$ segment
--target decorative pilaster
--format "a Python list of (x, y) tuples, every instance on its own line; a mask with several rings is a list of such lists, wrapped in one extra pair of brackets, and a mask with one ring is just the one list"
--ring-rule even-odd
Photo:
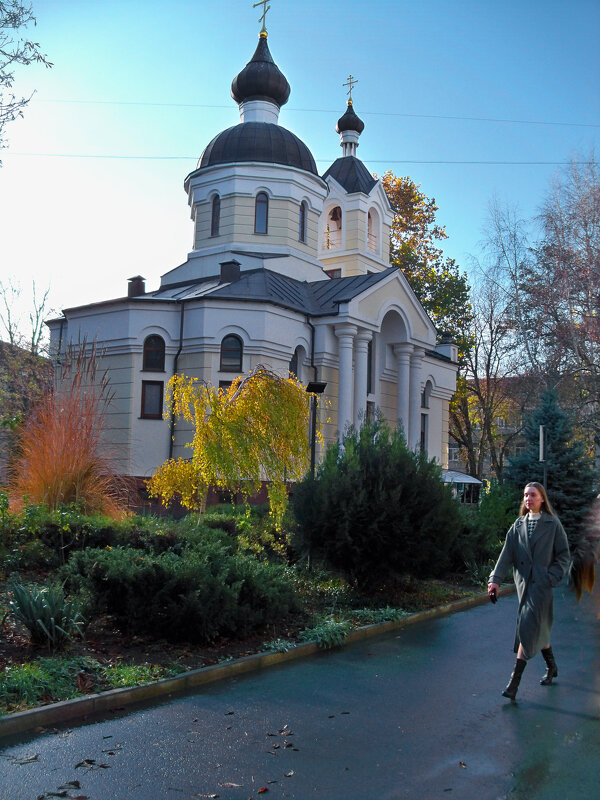
[(418, 450), (420, 443), (420, 425), (421, 403), (421, 381), (422, 363), (425, 352), (422, 348), (416, 348), (410, 358), (410, 406), (409, 437), (407, 441), (411, 450)]
[(353, 344), (358, 328), (353, 324), (342, 324), (335, 327), (335, 333), (339, 340), (339, 373), (338, 396), (338, 436), (340, 441), (347, 425), (353, 423)]
[(355, 363), (354, 386), (354, 426), (358, 429), (364, 422), (366, 418), (366, 411), (368, 376), (367, 372), (368, 366), (368, 345), (372, 338), (372, 331), (361, 330), (357, 335), (355, 339)]
[(410, 445), (409, 432), (410, 420), (409, 416), (410, 406), (410, 358), (414, 349), (413, 345), (406, 343), (403, 343), (392, 346), (397, 359), (398, 369), (397, 392), (397, 415), (399, 423), (402, 427), (407, 445)]

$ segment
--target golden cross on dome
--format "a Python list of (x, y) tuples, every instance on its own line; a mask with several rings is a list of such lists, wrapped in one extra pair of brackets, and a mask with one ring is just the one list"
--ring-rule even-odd
[(354, 86), (358, 81), (358, 79), (356, 79), (350, 74), (346, 83), (342, 84), (344, 86), (348, 86), (349, 88), (347, 93), (349, 97), (349, 102), (352, 103), (352, 90)]
[(263, 11), (262, 15), (259, 19), (262, 23), (261, 34), (267, 34), (266, 25), (266, 14), (270, 9), (270, 5), (267, 4), (269, 0), (258, 0), (258, 2), (253, 3), (253, 8), (262, 5), (263, 7)]

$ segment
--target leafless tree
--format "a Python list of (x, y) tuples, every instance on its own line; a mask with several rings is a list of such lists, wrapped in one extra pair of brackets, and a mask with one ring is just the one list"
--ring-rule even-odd
[(36, 22), (31, 3), (23, 3), (18, 0), (0, 0), (0, 147), (4, 146), (4, 129), (7, 124), (23, 114), (23, 110), (32, 97), (18, 97), (11, 91), (14, 84), (16, 66), (40, 63), (48, 67), (52, 66), (45, 54), (41, 53), (39, 43), (23, 38), (22, 31), (32, 23), (35, 27)]
[(496, 280), (480, 269), (471, 296), (473, 313), (469, 333), (471, 347), (465, 355), (458, 382), (458, 389), (451, 407), (451, 436), (463, 450), (469, 474), (481, 479), (488, 459), (493, 474), (501, 481), (507, 453), (520, 433), (524, 409), (530, 401), (530, 393), (535, 390), (537, 382), (528, 369), (526, 360), (520, 348), (510, 296)]
[[(597, 416), (600, 403), (600, 167), (593, 152), (587, 157), (575, 159), (557, 174), (542, 207), (540, 217), (542, 236), (535, 250), (536, 259), (532, 285), (529, 289), (529, 304), (539, 309), (539, 334), (560, 370), (563, 380), (578, 397), (580, 421), (595, 432), (596, 443), (600, 443), (600, 421)], [(533, 283), (538, 286), (533, 293)]]

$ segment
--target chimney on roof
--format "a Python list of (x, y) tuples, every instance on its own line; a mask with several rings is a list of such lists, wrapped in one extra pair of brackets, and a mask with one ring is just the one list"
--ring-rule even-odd
[(220, 263), (220, 283), (232, 283), (240, 279), (240, 262), (234, 259)]
[(439, 344), (437, 344), (435, 350), (442, 355), (454, 362), (458, 362), (458, 347), (451, 334), (444, 332), (441, 336), (441, 340)]
[(145, 285), (145, 278), (139, 275), (133, 277), (128, 279), (128, 293), (127, 295), (129, 298), (136, 297), (146, 294)]

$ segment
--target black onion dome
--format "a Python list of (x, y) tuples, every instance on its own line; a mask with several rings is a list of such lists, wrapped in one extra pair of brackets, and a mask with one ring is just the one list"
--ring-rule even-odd
[(343, 116), (338, 121), (335, 128), (336, 132), (341, 133), (345, 131), (353, 130), (361, 134), (364, 129), (364, 123), (357, 115), (354, 110), (352, 101), (348, 101), (347, 109)]
[(287, 80), (275, 63), (269, 51), (266, 36), (261, 35), (255, 53), (244, 69), (234, 78), (231, 88), (231, 94), (235, 101), (239, 104), (246, 100), (264, 100), (273, 102), (280, 107), (287, 102), (290, 92), (290, 86)]
[(217, 135), (206, 147), (198, 163), (198, 170), (212, 166), (229, 163), (260, 162), (278, 164), (294, 167), (318, 175), (314, 158), (306, 145), (290, 131), (274, 123), (260, 122), (245, 122), (230, 128)]

